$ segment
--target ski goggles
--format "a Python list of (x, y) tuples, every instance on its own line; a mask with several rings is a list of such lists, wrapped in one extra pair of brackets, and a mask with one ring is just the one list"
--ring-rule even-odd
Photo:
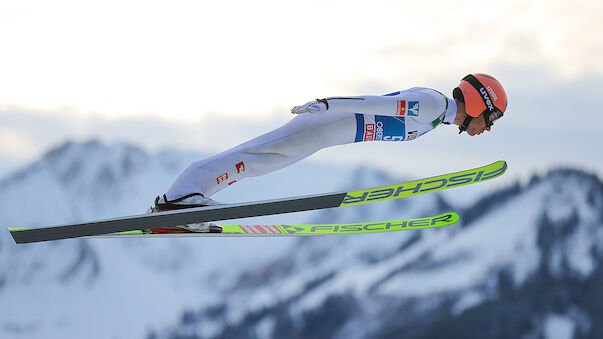
[(502, 117), (504, 113), (497, 109), (496, 108), (494, 112), (490, 111), (487, 110), (482, 113), (484, 117), (487, 127), (491, 127), (494, 123), (496, 121)]
[[(484, 118), (486, 126), (486, 130), (490, 131), (491, 126), (495, 123), (494, 122), (501, 118), (503, 114), (500, 110), (496, 109), (495, 111), (491, 112), (487, 110), (486, 110), (481, 114)], [(470, 122), (475, 118), (468, 115), (463, 122), (459, 128), (459, 134), (466, 130)]]

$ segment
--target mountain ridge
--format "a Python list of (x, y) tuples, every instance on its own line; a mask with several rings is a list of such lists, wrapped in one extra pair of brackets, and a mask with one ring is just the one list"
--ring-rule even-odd
[[(486, 194), (464, 207), (437, 193), (375, 204), (272, 217), (269, 221), (342, 223), (425, 216), (452, 210), (462, 215), (459, 224), (442, 229), (356, 237), (345, 236), (295, 239), (159, 239), (82, 239), (16, 246), (4, 231), (0, 238), (0, 331), (3, 338), (89, 337), (91, 327), (98, 337), (234, 337), (342, 337), (436, 337), (444, 332), (466, 337), (474, 327), (489, 338), (498, 333), (512, 336), (542, 336), (556, 326), (568, 328), (578, 337), (596, 337), (602, 330), (596, 319), (603, 317), (596, 303), (587, 303), (601, 295), (596, 283), (601, 277), (603, 206), (603, 185), (597, 176), (586, 171), (558, 167), (523, 183), (516, 182)], [(94, 141), (66, 143), (0, 182), (0, 222), (10, 226), (56, 223), (142, 212), (160, 187), (165, 187), (188, 163), (204, 155), (166, 151), (150, 154), (133, 145), (107, 145)], [(367, 167), (350, 172), (305, 161), (263, 178), (251, 178), (220, 193), (226, 202), (270, 196), (380, 186), (402, 180)], [(288, 187), (265, 188), (292, 177), (300, 179)], [(321, 173), (321, 179), (306, 179), (307, 173)], [(101, 328), (96, 325), (99, 321), (112, 325)], [(549, 284), (556, 287), (539, 294)], [(454, 194), (465, 194), (461, 187)], [(512, 315), (515, 308), (521, 317)]]
[[(597, 176), (580, 170), (556, 168), (541, 176), (535, 176), (525, 185), (516, 183), (487, 195), (469, 207), (461, 209), (461, 227), (416, 233), (410, 238), (402, 239), (395, 253), (408, 254), (424, 240), (416, 234), (445, 233), (449, 241), (434, 246), (454, 248), (449, 242), (463, 242), (470, 232), (492, 231), (483, 225), (483, 218), (499, 215), (511, 204), (517, 206), (515, 218), (525, 219), (525, 215), (532, 215), (532, 221), (517, 229), (513, 248), (522, 255), (510, 255), (511, 260), (483, 270), (485, 275), (464, 287), (467, 281), (449, 290), (428, 289), (423, 293), (394, 296), (393, 282), (416, 287), (415, 281), (431, 284), (432, 279), (418, 279), (412, 275), (429, 276), (440, 270), (435, 277), (458, 279), (451, 267), (462, 267), (466, 261), (475, 261), (475, 255), (488, 256), (487, 250), (474, 252), (454, 251), (456, 257), (437, 255), (437, 251), (426, 250), (413, 261), (400, 261), (401, 265), (388, 265), (391, 269), (362, 292), (357, 283), (341, 284), (341, 276), (364, 280), (357, 268), (341, 266), (319, 269), (298, 289), (288, 297), (260, 307), (252, 306), (247, 312), (245, 305), (253, 304), (253, 298), (243, 301), (241, 296), (225, 296), (227, 302), (213, 307), (221, 310), (217, 316), (224, 325), (220, 331), (204, 332), (205, 325), (214, 328), (215, 317), (210, 320), (205, 310), (189, 311), (183, 316), (189, 321), (150, 336), (179, 338), (181, 333), (188, 333), (192, 337), (230, 338), (247, 337), (267, 338), (276, 337), (300, 338), (307, 337), (356, 338), (368, 337), (383, 338), (400, 337), (439, 338), (444, 333), (453, 338), (465, 338), (480, 333), (480, 337), (543, 337), (559, 324), (568, 325), (574, 337), (597, 338), (603, 330), (595, 319), (601, 319), (603, 312), (590, 300), (601, 300), (601, 290), (595, 283), (600, 280), (603, 257), (603, 246), (595, 239), (603, 239), (603, 185)], [(285, 271), (270, 272), (268, 265), (264, 270), (264, 280), (256, 278), (257, 286), (239, 285), (231, 292), (249, 296), (262, 295), (267, 289), (280, 296), (278, 284), (288, 285), (291, 276), (305, 271), (296, 267), (295, 259), (288, 264), (278, 263), (279, 267), (286, 267)], [(330, 252), (320, 245), (315, 248), (321, 257), (329, 256)], [(530, 207), (524, 201), (536, 201), (536, 197), (546, 205)], [(304, 244), (320, 242), (324, 239), (303, 239)], [(475, 210), (487, 215), (480, 218), (470, 212)], [(233, 306), (244, 309), (229, 315)], [(560, 203), (572, 203), (571, 208), (561, 208)], [(501, 233), (500, 241), (512, 241)], [(335, 219), (340, 210), (334, 210), (330, 212)], [(494, 251), (493, 264), (501, 252)], [(368, 325), (360, 319), (376, 321)], [(514, 219), (510, 218), (508, 223), (499, 224), (510, 226)], [(403, 318), (386, 315), (404, 314)], [(406, 275), (406, 279), (399, 279), (398, 275)], [(521, 229), (531, 230), (522, 235)], [(328, 286), (340, 286), (336, 290)], [(520, 316), (514, 315), (513, 307)], [(350, 276), (349, 270), (357, 272)], [(371, 313), (370, 309), (382, 312)]]

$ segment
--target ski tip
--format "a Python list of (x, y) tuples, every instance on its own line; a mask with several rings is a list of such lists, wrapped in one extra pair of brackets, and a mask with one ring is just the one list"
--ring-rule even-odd
[(443, 216), (450, 215), (450, 223), (448, 224), (453, 224), (459, 221), (460, 217), (457, 213), (453, 212), (449, 212), (442, 215)]
[(506, 161), (504, 160), (498, 160), (500, 161), (496, 161), (495, 164), (499, 165), (501, 169), (501, 171), (500, 175), (504, 174), (506, 171), (508, 167), (508, 165)]
[(500, 161), (493, 162), (492, 164), (482, 167), (482, 169), (486, 170), (484, 174), (479, 176), (480, 180), (474, 181), (477, 182), (481, 182), (500, 177), (501, 176), (506, 172), (508, 165), (507, 167), (507, 162), (503, 160), (499, 160)]
[(433, 227), (447, 226), (450, 225), (457, 223), (460, 219), (460, 217), (457, 213), (453, 212), (449, 212), (433, 217), (433, 224), (432, 222)]
[(483, 168), (492, 168), (505, 169), (506, 171), (507, 166), (507, 162), (504, 160), (500, 160), (492, 162), (488, 165), (483, 166)]

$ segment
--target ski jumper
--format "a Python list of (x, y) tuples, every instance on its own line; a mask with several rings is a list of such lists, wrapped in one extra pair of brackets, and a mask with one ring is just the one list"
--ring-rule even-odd
[(457, 106), (455, 101), (435, 90), (427, 88), (416, 87), (410, 89), (379, 96), (337, 97), (327, 98), (328, 110), (323, 114), (305, 113), (294, 118), (283, 126), (223, 152), (192, 163), (179, 176), (166, 193), (167, 199), (174, 200), (190, 194), (200, 193), (207, 197), (248, 176), (259, 176), (283, 168), (311, 155), (321, 149), (327, 147), (357, 142), (374, 141), (412, 141), (442, 124), (451, 124), (456, 116)]

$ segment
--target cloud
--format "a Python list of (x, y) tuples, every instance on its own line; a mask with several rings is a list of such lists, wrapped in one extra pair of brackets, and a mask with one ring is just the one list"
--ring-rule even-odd
[[(373, 1), (370, 6), (358, 1), (304, 1), (288, 4), (274, 0), (221, 2), (178, 2), (170, 5), (140, 1), (109, 1), (97, 6), (62, 0), (51, 4), (23, 2), (0, 6), (0, 12), (8, 19), (0, 21), (3, 53), (0, 57), (0, 102), (43, 110), (52, 110), (68, 105), (78, 109), (112, 117), (135, 116), (150, 112), (169, 120), (195, 120), (197, 116), (212, 113), (231, 116), (270, 115), (276, 105), (293, 104), (312, 96), (352, 93), (362, 90), (382, 91), (388, 88), (404, 88), (417, 85), (452, 87), (460, 76), (476, 70), (487, 72), (501, 65), (508, 69), (537, 63), (548, 64), (551, 72), (569, 78), (603, 72), (603, 61), (600, 57), (603, 44), (601, 17), (601, 4), (594, 2), (509, 1), (494, 3), (479, 1), (431, 1), (427, 2)], [(271, 8), (267, 12), (256, 8)]]
[(151, 150), (169, 147), (208, 152), (223, 150), (277, 127), (290, 119), (289, 108), (313, 98), (337, 95), (382, 94), (415, 86), (433, 87), (449, 95), (463, 75), (477, 71), (495, 74), (509, 91), (509, 113), (488, 137), (472, 138), (456, 137), (453, 128), (435, 132), (416, 142), (399, 145), (350, 145), (318, 152), (316, 158), (348, 164), (366, 160), (378, 166), (395, 168), (399, 159), (412, 159), (410, 167), (428, 169), (441, 165), (442, 158), (464, 167), (463, 160), (477, 154), (484, 159), (495, 156), (511, 158), (525, 168), (567, 161), (601, 169), (598, 158), (602, 120), (598, 103), (603, 82), (603, 41), (602, 28), (603, 2), (504, 1), (423, 2), (375, 1), (369, 6), (359, 1), (304, 1), (292, 4), (275, 1), (212, 3), (179, 2), (168, 6), (141, 1), (126, 2), (109, 1), (95, 7), (75, 1), (59, 1), (49, 5), (21, 2), (1, 8), (0, 32), (4, 32), (0, 60), (0, 151), (0, 173), (39, 156), (44, 150), (68, 139), (100, 138), (107, 141), (129, 141)]

